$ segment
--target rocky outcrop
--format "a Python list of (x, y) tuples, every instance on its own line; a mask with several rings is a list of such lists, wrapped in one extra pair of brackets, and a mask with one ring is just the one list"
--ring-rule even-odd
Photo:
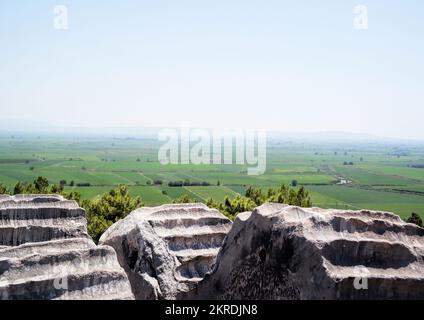
[(100, 239), (100, 243), (112, 246), (116, 250), (120, 264), (126, 270), (132, 286), (133, 291), (137, 299), (178, 299), (186, 292), (192, 290), (210, 269), (226, 235), (231, 227), (232, 222), (215, 209), (211, 209), (203, 204), (176, 204), (150, 208), (142, 208), (133, 212), (124, 219), (111, 226)]
[(64, 199), (60, 196), (47, 196), (39, 195), (35, 196), (27, 195), (17, 195), (12, 197), (4, 196), (0, 198), (0, 245), (5, 246), (17, 246), (29, 242), (36, 242), (70, 238), (90, 238), (87, 233), (86, 226), (85, 211), (74, 201), (69, 201)]
[(404, 222), (395, 214), (363, 210), (359, 211), (295, 207), (278, 204), (265, 204), (252, 211), (239, 214), (234, 224), (219, 212), (202, 204), (180, 204), (138, 209), (109, 228), (100, 239), (100, 245), (96, 246), (87, 233), (85, 213), (74, 201), (68, 201), (59, 196), (24, 195), (20, 196), (0, 196), (0, 299), (131, 299), (135, 297), (139, 299), (424, 299), (424, 229)]
[(385, 299), (424, 299), (424, 229), (412, 224), (405, 223), (397, 216), (391, 213), (367, 211), (326, 210), (317, 208), (303, 208), (274, 204), (266, 204), (249, 213), (243, 213), (238, 216), (219, 253), (213, 270), (186, 298), (197, 299)]
[(85, 211), (78, 206), (76, 202), (66, 200), (60, 196), (26, 195), (0, 196), (0, 299), (129, 299), (133, 297), (127, 276), (117, 261), (116, 254), (110, 246), (96, 246), (87, 233), (86, 226)]

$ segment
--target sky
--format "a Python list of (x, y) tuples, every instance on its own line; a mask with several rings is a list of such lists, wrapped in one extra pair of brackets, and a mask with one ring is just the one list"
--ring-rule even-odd
[[(160, 127), (186, 125), (211, 128), (245, 128), (289, 132), (323, 132), (333, 131), (354, 132), (388, 137), (424, 139), (424, 0), (367, 0), (355, 1), (345, 0), (297, 1), (271, 0), (124, 0), (117, 1), (57, 0), (0, 0), (0, 121), (7, 122), (25, 121), (67, 127), (124, 127), (145, 126)], [(354, 9), (359, 4), (367, 7), (368, 29), (356, 30)], [(67, 10), (68, 30), (58, 30), (55, 26), (58, 17), (53, 8), (63, 4)]]

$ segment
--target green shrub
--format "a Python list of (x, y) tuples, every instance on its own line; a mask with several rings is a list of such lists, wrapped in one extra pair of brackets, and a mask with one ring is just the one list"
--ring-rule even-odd
[(82, 203), (82, 207), (86, 210), (87, 216), (87, 226), (88, 232), (95, 242), (98, 242), (100, 237), (112, 224), (125, 217), (132, 211), (144, 205), (140, 197), (136, 197), (134, 198), (129, 194), (127, 186), (121, 185), (107, 193), (103, 194), (100, 198), (93, 200), (84, 200)]
[(195, 201), (186, 194), (183, 195), (177, 199), (176, 199), (172, 202), (175, 204), (190, 203), (194, 203)]
[(423, 227), (423, 222), (421, 217), (417, 214), (416, 213), (412, 213), (410, 217), (408, 218), (406, 222), (415, 224), (419, 226), (419, 227)]
[(250, 186), (246, 191), (245, 198), (239, 195), (231, 200), (227, 197), (225, 199), (223, 203), (216, 202), (212, 198), (208, 199), (206, 203), (209, 207), (218, 209), (220, 211), (229, 218), (233, 220), (237, 215), (239, 213), (252, 210), (256, 207), (268, 202), (281, 203), (302, 207), (311, 207), (312, 203), (308, 192), (304, 188), (303, 186), (297, 190), (293, 188), (283, 185), (279, 188), (275, 189), (268, 189), (267, 193), (263, 193), (261, 189)]

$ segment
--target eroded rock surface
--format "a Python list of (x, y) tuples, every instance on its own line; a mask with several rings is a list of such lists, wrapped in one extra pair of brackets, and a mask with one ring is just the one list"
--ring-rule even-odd
[(211, 209), (203, 204), (175, 204), (149, 208), (142, 208), (133, 212), (124, 219), (111, 226), (100, 239), (100, 243), (112, 246), (116, 250), (120, 264), (127, 271), (136, 299), (177, 299), (186, 292), (193, 289), (196, 285), (210, 269), (227, 233), (231, 227), (232, 222), (215, 209)]
[(194, 299), (394, 299), (424, 299), (424, 229), (412, 224), (405, 223), (396, 215), (390, 213), (366, 211), (327, 210), (316, 208), (307, 209), (277, 204), (265, 204), (252, 212), (240, 214), (234, 223), (218, 255), (212, 272), (207, 274), (196, 290), (190, 293), (189, 298)]
[(78, 206), (76, 202), (66, 200), (60, 196), (26, 195), (0, 196), (0, 299), (129, 299), (133, 297), (128, 279), (124, 271), (120, 266), (113, 248), (106, 246), (96, 246), (87, 233), (86, 226), (85, 211)]

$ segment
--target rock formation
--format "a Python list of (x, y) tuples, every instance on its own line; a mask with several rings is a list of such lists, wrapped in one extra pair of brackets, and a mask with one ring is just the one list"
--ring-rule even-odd
[(180, 204), (138, 209), (109, 228), (100, 239), (100, 245), (96, 246), (87, 233), (85, 213), (74, 201), (68, 201), (60, 196), (21, 195), (17, 196), (0, 196), (0, 299), (131, 299), (135, 297), (139, 299), (424, 299), (424, 229), (404, 222), (397, 216), (391, 213), (362, 210), (358, 211), (296, 207), (279, 204), (265, 204), (252, 211), (239, 214), (234, 224), (219, 212), (202, 204)]
[(226, 235), (232, 225), (231, 221), (215, 209), (211, 209), (203, 204), (176, 204), (150, 208), (142, 208), (133, 212), (124, 219), (111, 226), (100, 239), (100, 243), (112, 246), (116, 250), (120, 264), (126, 270), (132, 286), (133, 291), (137, 299), (177, 299), (186, 292), (193, 289), (196, 285), (210, 269)]
[(213, 269), (186, 298), (195, 299), (384, 299), (424, 299), (424, 229), (412, 224), (405, 223), (397, 216), (391, 213), (367, 211), (326, 210), (317, 208), (303, 208), (274, 204), (265, 204), (252, 212), (239, 214), (218, 255)]
[(76, 202), (66, 200), (60, 196), (26, 195), (0, 196), (0, 299), (129, 299), (134, 298), (126, 274), (117, 261), (116, 254), (112, 248), (107, 246), (96, 246), (87, 233), (86, 226), (85, 211), (78, 206)]

